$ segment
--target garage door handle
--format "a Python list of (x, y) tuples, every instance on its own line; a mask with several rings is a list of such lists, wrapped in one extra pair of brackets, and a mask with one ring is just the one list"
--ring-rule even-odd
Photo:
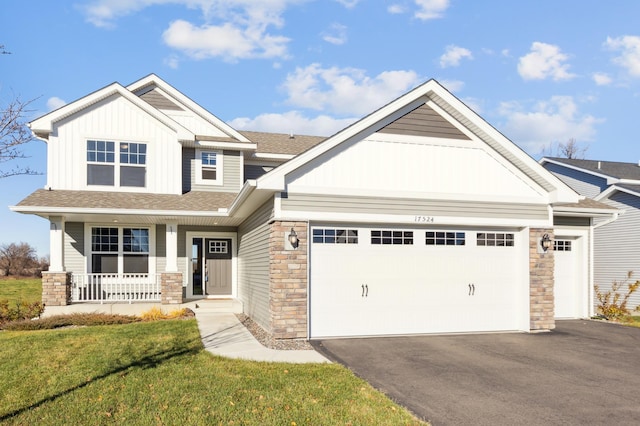
[(365, 296), (366, 297), (368, 297), (368, 285), (365, 285), (365, 291), (366, 289)]
[(472, 290), (471, 284), (468, 284), (469, 291), (468, 294), (470, 297)]
[(362, 289), (362, 293), (361, 297), (364, 297), (365, 293), (365, 289), (364, 285), (361, 285)]
[(469, 290), (468, 296), (473, 296), (475, 293), (475, 284), (468, 284)]

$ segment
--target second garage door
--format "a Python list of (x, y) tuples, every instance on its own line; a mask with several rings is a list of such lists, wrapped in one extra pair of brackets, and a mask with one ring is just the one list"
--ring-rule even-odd
[(394, 227), (349, 225), (319, 225), (311, 227), (310, 270), (310, 338), (380, 335), (517, 330), (522, 285), (521, 236), (518, 230), (473, 229), (407, 229)]

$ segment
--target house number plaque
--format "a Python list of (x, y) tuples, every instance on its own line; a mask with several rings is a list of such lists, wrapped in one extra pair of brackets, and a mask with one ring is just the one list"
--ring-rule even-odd
[(414, 217), (414, 221), (417, 223), (434, 223), (434, 217), (430, 216), (417, 215)]

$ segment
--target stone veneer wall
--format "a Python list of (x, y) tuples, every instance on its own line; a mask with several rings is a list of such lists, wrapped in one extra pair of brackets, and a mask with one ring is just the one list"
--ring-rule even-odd
[(551, 330), (555, 328), (554, 311), (554, 257), (553, 248), (551, 248), (545, 253), (540, 253), (539, 247), (542, 236), (546, 233), (553, 239), (554, 237), (552, 229), (541, 229), (531, 228), (529, 237), (530, 243), (530, 331), (538, 331)]
[[(276, 339), (299, 339), (307, 337), (307, 226), (307, 222), (276, 221), (271, 224), (269, 252), (270, 260), (269, 277), (270, 307), (270, 332)], [(289, 234), (292, 227), (297, 234), (300, 243), (296, 249), (286, 249), (285, 240)]]
[(42, 271), (42, 303), (46, 306), (64, 306), (70, 304), (71, 300), (71, 272), (54, 272)]
[(165, 272), (161, 274), (161, 304), (181, 304), (183, 301), (183, 276), (181, 272)]

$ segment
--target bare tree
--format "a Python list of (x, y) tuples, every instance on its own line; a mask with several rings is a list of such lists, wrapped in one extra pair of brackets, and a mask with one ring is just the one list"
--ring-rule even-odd
[(15, 243), (0, 245), (0, 267), (6, 276), (13, 275), (28, 275), (31, 269), (38, 268), (40, 262), (37, 257), (35, 248), (34, 248), (27, 243), (22, 242), (18, 244)]
[(589, 147), (588, 145), (582, 146), (577, 142), (575, 138), (571, 138), (565, 143), (558, 143), (558, 155), (568, 159), (584, 159), (587, 151)]
[[(10, 176), (26, 174), (30, 175), (39, 174), (27, 166), (15, 166), (12, 168), (5, 168), (6, 163), (13, 162), (16, 160), (27, 158), (22, 151), (23, 146), (34, 139), (33, 135), (26, 125), (25, 121), (25, 117), (29, 111), (28, 107), (32, 101), (23, 101), (18, 97), (14, 97), (7, 105), (0, 105), (0, 178), (4, 178)], [(0, 44), (0, 54), (11, 54), (5, 50), (5, 46)]]

